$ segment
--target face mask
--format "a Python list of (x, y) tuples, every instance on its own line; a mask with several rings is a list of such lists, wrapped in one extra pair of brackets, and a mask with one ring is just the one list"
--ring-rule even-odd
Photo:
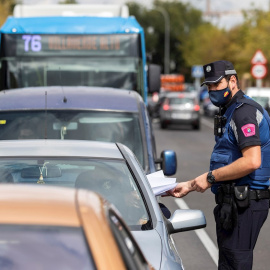
[(229, 87), (227, 85), (227, 87), (221, 90), (210, 90), (209, 93), (209, 97), (212, 103), (217, 107), (226, 105), (230, 99), (231, 95), (231, 91)]

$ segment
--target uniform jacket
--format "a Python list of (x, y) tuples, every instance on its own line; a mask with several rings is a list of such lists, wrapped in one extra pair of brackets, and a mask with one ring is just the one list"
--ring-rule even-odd
[[(268, 113), (257, 103), (246, 95), (243, 95), (243, 97), (239, 99), (234, 103), (228, 107), (224, 115), (227, 118), (225, 126), (223, 129), (223, 133), (221, 137), (217, 136), (215, 137), (216, 143), (213, 151), (211, 156), (210, 165), (210, 169), (211, 171), (227, 165), (242, 157), (242, 153), (237, 144), (237, 142), (230, 124), (233, 113), (237, 111), (238, 108), (244, 104), (248, 104), (257, 108), (263, 115), (263, 120), (259, 126), (259, 130), (260, 134), (270, 129), (270, 119)], [(239, 179), (234, 180), (236, 185), (249, 185), (251, 189), (267, 189), (269, 185), (270, 169), (270, 138), (269, 135), (267, 139), (261, 146), (262, 162), (260, 168), (248, 175)], [(219, 183), (212, 185), (211, 189), (213, 193), (216, 193), (218, 186), (223, 183), (219, 181)]]

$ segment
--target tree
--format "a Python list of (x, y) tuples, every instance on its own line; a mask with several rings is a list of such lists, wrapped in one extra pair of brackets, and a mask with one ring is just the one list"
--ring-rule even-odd
[[(270, 61), (270, 50), (269, 46), (270, 42), (270, 13), (260, 10), (253, 9), (253, 10), (244, 13), (245, 18), (244, 22), (240, 25), (232, 29), (228, 33), (229, 45), (227, 49), (227, 54), (232, 56), (235, 66), (240, 77), (246, 73), (250, 74), (251, 64), (251, 60), (253, 56), (258, 49), (261, 49), (269, 63)], [(269, 82), (270, 76), (268, 73), (267, 78)], [(269, 71), (269, 64), (268, 69)]]
[(77, 1), (75, 0), (67, 0), (63, 1), (59, 1), (59, 4), (77, 4)]
[(9, 15), (12, 14), (14, 6), (15, 6), (15, 0), (0, 0), (0, 11), (1, 9), (0, 16), (0, 26), (4, 25), (3, 24), (6, 20)]
[[(270, 63), (270, 50), (269, 46), (270, 42), (270, 13), (260, 10), (254, 9), (244, 13), (244, 22), (241, 24), (229, 30), (219, 29), (210, 24), (204, 24), (193, 30), (188, 39), (183, 43), (182, 50), (186, 64), (190, 66), (197, 64), (204, 64), (216, 60), (223, 59), (231, 61), (234, 65), (240, 78), (245, 74), (250, 74), (251, 64), (251, 60), (253, 56), (258, 49), (261, 49)], [(270, 73), (266, 78), (270, 79)]]
[(229, 42), (227, 34), (225, 30), (219, 29), (209, 23), (207, 24), (203, 24), (192, 30), (188, 38), (183, 44), (181, 49), (184, 56), (185, 61), (188, 66), (200, 65), (214, 61), (218, 59), (227, 59), (228, 61), (227, 49), (229, 45)]
[(129, 6), (130, 14), (135, 16), (138, 21), (144, 29), (145, 33), (146, 47), (147, 53), (152, 56), (152, 62), (164, 66), (164, 38), (165, 32), (164, 18), (162, 14), (158, 9), (160, 7), (166, 10), (170, 19), (170, 57), (172, 65), (171, 66), (171, 73), (181, 73), (187, 76), (190, 76), (190, 69), (187, 65), (182, 52), (182, 47), (188, 38), (193, 29), (204, 23), (202, 19), (202, 13), (188, 4), (184, 4), (178, 1), (166, 2), (155, 0), (153, 6), (153, 10), (148, 10), (144, 7), (136, 3), (132, 2), (126, 3)]
[[(175, 62), (175, 66), (171, 68), (171, 73), (180, 73), (184, 74), (187, 80), (191, 79), (190, 74), (191, 67), (194, 65), (202, 65), (214, 61), (222, 59), (232, 61), (240, 77), (246, 74), (250, 74), (251, 65), (250, 61), (256, 50), (261, 49), (270, 63), (270, 34), (270, 13), (267, 11), (253, 9), (243, 13), (245, 19), (243, 23), (229, 30), (221, 29), (203, 20), (202, 13), (188, 4), (184, 4), (178, 1), (165, 1), (155, 0), (153, 4), (153, 9), (149, 10), (135, 3), (129, 3), (130, 14), (134, 15), (145, 30), (146, 44), (147, 53), (152, 55), (152, 62), (164, 66), (164, 19), (161, 13), (157, 10), (160, 6), (167, 11), (170, 17), (170, 59)], [(267, 77), (270, 85), (270, 74)], [(268, 67), (270, 73), (270, 64)]]

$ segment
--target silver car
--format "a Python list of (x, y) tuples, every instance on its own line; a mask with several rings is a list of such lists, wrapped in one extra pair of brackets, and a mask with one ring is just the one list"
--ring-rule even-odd
[(156, 269), (183, 269), (182, 263), (170, 235), (179, 232), (201, 228), (206, 226), (205, 218), (201, 210), (176, 210), (170, 218), (166, 219), (162, 214), (159, 206), (144, 172), (132, 151), (122, 144), (91, 141), (53, 140), (21, 140), (9, 141), (0, 141), (0, 178), (1, 182), (26, 184), (51, 185), (82, 188), (97, 192), (116, 206), (131, 230), (149, 263)]
[[(167, 176), (175, 174), (177, 163), (174, 160), (175, 168), (172, 167), (173, 161), (166, 165), (166, 161), (163, 157), (163, 153), (157, 159), (154, 133), (147, 113), (147, 109), (140, 95), (134, 91), (129, 91), (122, 89), (74, 86), (68, 87), (53, 86), (51, 87), (33, 87), (0, 91), (0, 111), (1, 115), (0, 124), (0, 140), (37, 139), (86, 140), (110, 142), (119, 142), (128, 146), (136, 155), (146, 173), (154, 173), (160, 164)], [(169, 166), (173, 169), (169, 172), (163, 168)], [(176, 155), (170, 149), (171, 155)]]
[(160, 119), (160, 125), (162, 129), (164, 129), (171, 124), (176, 125), (191, 125), (193, 129), (200, 130), (200, 108), (197, 96), (195, 92), (188, 93), (184, 92), (172, 92), (167, 94), (160, 108), (160, 113), (159, 111)]

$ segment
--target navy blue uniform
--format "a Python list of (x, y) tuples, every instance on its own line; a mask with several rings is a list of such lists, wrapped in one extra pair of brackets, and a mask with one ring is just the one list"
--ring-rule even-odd
[[(244, 95), (243, 91), (238, 91), (226, 106), (224, 114), (228, 119), (223, 130), (223, 135), (220, 137), (216, 137), (216, 143), (211, 157), (210, 170), (214, 170), (227, 165), (233, 162), (242, 156), (241, 150), (249, 146), (261, 146), (262, 156), (262, 164), (260, 168), (254, 172), (244, 177), (234, 180), (235, 185), (248, 185), (250, 189), (257, 190), (266, 190), (269, 186), (269, 182), (270, 170), (269, 166), (270, 158), (270, 119), (267, 113), (257, 104)], [(269, 208), (269, 199), (262, 199), (260, 200), (250, 200), (250, 205), (246, 208), (238, 208), (238, 224), (231, 230), (224, 230), (221, 225), (219, 211), (221, 205), (217, 205), (214, 212), (216, 222), (217, 238), (219, 249), (219, 269), (242, 269), (252, 269), (253, 257), (253, 251), (261, 228), (267, 217)], [(223, 182), (219, 182), (211, 186), (212, 192), (217, 193), (217, 188)], [(224, 181), (227, 185), (230, 181)]]

